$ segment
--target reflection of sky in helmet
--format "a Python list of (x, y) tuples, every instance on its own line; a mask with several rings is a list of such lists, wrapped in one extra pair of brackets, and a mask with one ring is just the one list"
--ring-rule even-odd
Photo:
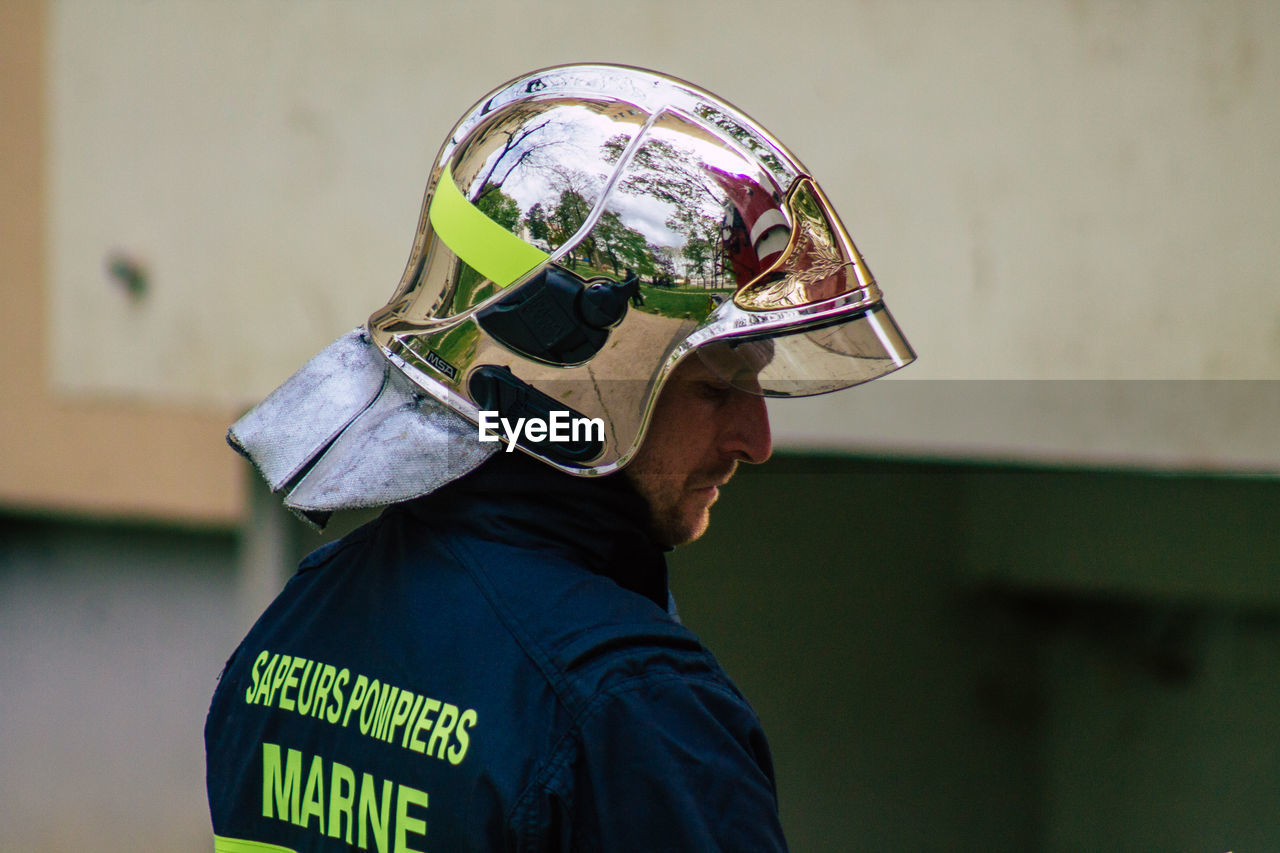
[[(735, 150), (712, 138), (707, 130), (679, 116), (676, 122), (662, 121), (651, 130), (650, 136), (668, 141), (689, 153), (691, 168), (703, 163), (726, 171), (759, 173), (759, 168), (752, 165), (751, 161)], [(667, 112), (662, 118), (675, 117), (674, 113)]]
[[(705, 130), (668, 111), (649, 131), (642, 146), (641, 151), (652, 142), (665, 143), (678, 160), (669, 164), (701, 187), (702, 191), (684, 194), (681, 206), (696, 209), (698, 215), (717, 222), (723, 217), (726, 198), (722, 189), (706, 179), (703, 167), (708, 165), (732, 174), (761, 174), (742, 155), (707, 137)], [(641, 163), (633, 161), (622, 175), (622, 180), (607, 199), (607, 208), (619, 213), (626, 224), (644, 232), (657, 246), (678, 246), (686, 242), (686, 236), (670, 227), (669, 223), (678, 206), (672, 202), (649, 193), (628, 191), (627, 180), (647, 171)]]
[(661, 200), (643, 196), (629, 196), (615, 191), (608, 200), (608, 209), (617, 211), (626, 225), (640, 231), (648, 236), (651, 242), (660, 247), (671, 247), (678, 246), (684, 242), (684, 236), (665, 225), (670, 216), (670, 207)]
[[(518, 133), (527, 133), (518, 144), (509, 149), (499, 149), (490, 154), (475, 180), (491, 173), (496, 179), (504, 176), (502, 191), (514, 199), (524, 213), (536, 203), (547, 204), (559, 191), (553, 184), (560, 169), (579, 170), (597, 182), (597, 190), (603, 186), (605, 175), (613, 169), (603, 158), (604, 143), (630, 126), (633, 134), (638, 119), (619, 122), (586, 106), (576, 105), (558, 105), (539, 116), (534, 117), (518, 128)], [(473, 186), (470, 194), (474, 197), (481, 187)]]
[[(594, 205), (616, 166), (616, 146), (620, 135), (630, 141), (647, 116), (641, 111), (618, 104), (556, 104), (495, 132), (485, 145), (493, 147), (467, 189), (469, 197), (478, 197), (483, 184), (495, 184), (519, 206), (522, 217), (537, 203), (546, 212), (556, 204), (562, 191), (570, 185)], [(732, 173), (760, 173), (741, 155), (716, 141), (707, 130), (668, 110), (649, 131), (644, 142), (656, 141), (678, 155), (677, 160), (668, 159), (667, 165), (696, 180), (704, 163)], [(678, 247), (687, 237), (669, 225), (678, 207), (669, 200), (619, 185), (609, 196), (607, 208), (618, 214), (626, 225), (641, 232), (657, 247)], [(722, 216), (724, 197), (718, 189), (704, 182), (706, 191), (686, 194), (680, 207), (696, 208), (697, 215), (710, 219)], [(644, 168), (633, 161), (622, 177), (644, 175)], [(616, 145), (611, 157), (609, 142)]]

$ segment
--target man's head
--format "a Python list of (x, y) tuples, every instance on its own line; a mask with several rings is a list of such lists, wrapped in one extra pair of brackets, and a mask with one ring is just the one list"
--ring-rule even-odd
[(740, 461), (757, 464), (768, 460), (772, 450), (770, 429), (764, 398), (734, 387), (710, 369), (696, 356), (684, 360), (675, 370), (659, 396), (648, 431), (636, 455), (623, 473), (649, 505), (651, 530), (656, 540), (667, 547), (685, 544), (701, 536), (709, 523), (709, 509), (718, 497), (718, 490), (731, 478)]

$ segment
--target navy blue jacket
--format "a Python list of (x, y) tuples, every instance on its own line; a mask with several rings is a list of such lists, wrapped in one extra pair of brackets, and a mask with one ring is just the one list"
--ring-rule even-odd
[(757, 717), (709, 652), (669, 611), (665, 557), (644, 531), (646, 506), (621, 477), (585, 479), (566, 476), (520, 454), (499, 454), (479, 470), (431, 496), (391, 507), (377, 520), (309, 556), (229, 660), (214, 696), (205, 729), (208, 796), (219, 851), (612, 851), (768, 851), (784, 849), (769, 751)]

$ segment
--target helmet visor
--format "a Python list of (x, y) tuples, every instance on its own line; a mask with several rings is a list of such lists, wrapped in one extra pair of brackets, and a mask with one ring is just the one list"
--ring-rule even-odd
[(711, 371), (734, 387), (759, 396), (780, 397), (800, 397), (827, 393), (870, 381), (900, 368), (914, 360), (915, 355), (885, 307), (880, 305), (852, 318), (846, 316), (782, 334), (740, 336), (720, 339), (699, 347), (695, 351)]

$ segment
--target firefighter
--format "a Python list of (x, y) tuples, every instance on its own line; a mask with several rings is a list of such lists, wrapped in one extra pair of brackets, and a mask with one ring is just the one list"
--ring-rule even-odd
[(757, 717), (717, 662), (679, 618), (668, 590), (664, 552), (702, 535), (713, 503), (740, 463), (763, 463), (772, 452), (765, 398), (825, 393), (877, 378), (914, 360), (865, 264), (817, 184), (792, 154), (740, 110), (689, 83), (638, 68), (573, 64), (527, 74), (489, 93), (454, 127), (434, 164), (408, 265), (394, 295), (363, 326), (335, 341), (232, 427), (228, 436), (293, 510), (319, 527), (338, 509), (387, 506), (379, 519), (310, 555), (232, 655), (218, 684), (205, 726), (208, 794), (218, 851), (390, 850), (784, 850), (770, 754)]

